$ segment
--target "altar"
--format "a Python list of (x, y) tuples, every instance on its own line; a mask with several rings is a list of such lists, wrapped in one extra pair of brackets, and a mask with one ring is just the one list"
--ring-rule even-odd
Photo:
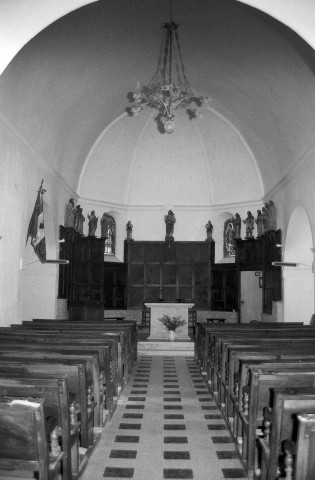
[(194, 303), (167, 303), (161, 302), (159, 303), (145, 303), (146, 307), (151, 308), (150, 334), (148, 340), (169, 340), (169, 332), (163, 324), (163, 323), (158, 320), (164, 316), (162, 315), (167, 315), (171, 317), (178, 316), (187, 322), (176, 330), (176, 340), (183, 341), (189, 341), (191, 340), (188, 334), (188, 310), (193, 307), (194, 307)]

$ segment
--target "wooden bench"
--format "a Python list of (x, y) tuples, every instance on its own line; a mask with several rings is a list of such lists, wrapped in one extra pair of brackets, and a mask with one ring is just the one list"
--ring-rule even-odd
[(53, 353), (57, 356), (59, 352), (62, 355), (79, 355), (79, 359), (81, 355), (97, 355), (99, 360), (100, 384), (100, 390), (105, 388), (105, 411), (103, 414), (103, 421), (105, 421), (107, 416), (111, 416), (113, 412), (113, 382), (110, 365), (110, 353), (111, 345), (107, 346), (74, 344), (66, 344), (47, 342), (44, 340), (39, 343), (28, 343), (15, 338), (13, 341), (0, 341), (0, 346), (3, 353), (17, 350), (21, 352), (38, 352), (38, 354)]
[(57, 480), (61, 461), (63, 457), (63, 452), (53, 446), (50, 448), (47, 438), (47, 434), (55, 433), (55, 428), (47, 425), (42, 402), (39, 398), (31, 401), (22, 398), (19, 399), (0, 397), (0, 476), (2, 472), (28, 471), (38, 474), (38, 480)]
[(222, 366), (225, 366), (227, 358), (227, 352), (224, 345), (233, 343), (233, 341), (245, 344), (267, 345), (280, 344), (290, 346), (290, 344), (300, 342), (301, 344), (315, 340), (315, 330), (309, 332), (293, 330), (292, 332), (288, 332), (264, 330), (260, 332), (246, 332), (246, 335), (242, 334), (239, 332), (231, 334), (230, 336), (217, 334), (213, 335), (210, 351), (208, 368), (209, 373), (208, 374), (212, 383), (211, 387), (215, 395), (217, 395), (218, 389), (218, 380), (222, 372)]
[(123, 382), (121, 375), (118, 347), (118, 337), (114, 334), (106, 334), (106, 338), (102, 335), (95, 333), (91, 335), (86, 335), (82, 333), (73, 336), (70, 331), (63, 334), (55, 331), (36, 332), (26, 329), (23, 331), (14, 330), (4, 331), (0, 329), (0, 344), (20, 342), (39, 345), (56, 343), (63, 346), (73, 345), (71, 346), (94, 347), (103, 347), (110, 346), (112, 355), (110, 365), (110, 371), (113, 385), (116, 391), (118, 392)]
[(33, 321), (26, 321), (21, 325), (33, 328), (35, 327), (44, 327), (46, 328), (50, 326), (66, 328), (82, 329), (86, 330), (99, 329), (110, 332), (115, 332), (124, 331), (124, 336), (123, 351), (126, 358), (126, 364), (128, 367), (128, 371), (130, 374), (137, 359), (137, 325), (135, 321), (124, 320), (119, 322), (107, 319), (101, 322), (97, 321), (89, 322), (79, 321), (81, 322), (73, 322), (65, 320), (43, 319), (33, 319)]
[(241, 456), (249, 479), (252, 480), (254, 477), (256, 454), (256, 432), (262, 428), (263, 416), (263, 408), (271, 405), (271, 390), (276, 387), (298, 387), (313, 386), (315, 379), (315, 366), (301, 370), (297, 372), (295, 365), (292, 371), (288, 369), (283, 370), (269, 369), (251, 369), (250, 372), (249, 384), (243, 388), (243, 410), (239, 414), (240, 419), (242, 426), (242, 434), (240, 448)]
[[(295, 453), (295, 480), (309, 480), (315, 478), (315, 459), (314, 455), (315, 435), (315, 414), (298, 414), (298, 421), (299, 425)], [(286, 480), (291, 480), (288, 475)]]
[(225, 408), (224, 412), (227, 419), (230, 423), (233, 417), (234, 405), (239, 403), (239, 395), (246, 381), (246, 367), (254, 366), (258, 366), (263, 363), (267, 362), (284, 361), (290, 362), (299, 360), (303, 361), (314, 360), (315, 358), (314, 345), (304, 349), (298, 346), (295, 350), (292, 346), (288, 349), (284, 346), (280, 345), (273, 349), (259, 349), (262, 347), (253, 347), (253, 350), (245, 351), (233, 346), (229, 348), (229, 358), (226, 370), (228, 374), (224, 391), (224, 397), (222, 407)]
[(31, 374), (16, 372), (13, 367), (10, 371), (4, 372), (0, 372), (0, 394), (3, 396), (34, 397), (40, 396), (43, 400), (44, 411), (46, 418), (53, 418), (56, 423), (57, 430), (54, 435), (55, 448), (62, 446), (64, 456), (62, 462), (62, 469), (63, 479), (71, 479), (73, 476), (78, 475), (80, 467), (79, 462), (79, 437), (80, 423), (77, 422), (73, 409), (70, 405), (68, 394), (66, 377)]
[(315, 354), (315, 339), (306, 340), (296, 339), (279, 339), (266, 342), (261, 339), (249, 341), (239, 340), (234, 340), (230, 341), (226, 340), (222, 341), (221, 357), (217, 365), (217, 370), (213, 369), (216, 379), (218, 404), (227, 404), (226, 400), (236, 388), (235, 379), (235, 374), (239, 372), (239, 355), (242, 353), (250, 355), (251, 353), (258, 359), (266, 357), (269, 353), (270, 359), (293, 358), (300, 358), (303, 353), (307, 356)]
[[(39, 360), (43, 362), (53, 360), (56, 362), (65, 360), (68, 364), (74, 362), (72, 364), (85, 363), (88, 391), (89, 396), (92, 397), (95, 403), (94, 416), (94, 426), (97, 427), (104, 426), (103, 415), (104, 404), (103, 393), (103, 382), (100, 370), (99, 358), (97, 354), (93, 353), (89, 354), (83, 353), (63, 353), (60, 349), (52, 351), (44, 350), (29, 350), (26, 354), (25, 350), (11, 348), (13, 349), (0, 351), (0, 360), (13, 358), (16, 360), (25, 358)], [(92, 391), (88, 390), (92, 387)]]
[(120, 385), (119, 389), (126, 383), (126, 379), (124, 377), (124, 372), (126, 369), (124, 365), (123, 349), (120, 347), (123, 343), (123, 333), (116, 333), (97, 331), (75, 330), (70, 328), (66, 329), (55, 328), (49, 329), (43, 327), (42, 329), (38, 328), (34, 329), (28, 328), (8, 328), (4, 327), (0, 329), (0, 339), (13, 339), (19, 337), (27, 341), (31, 338), (43, 341), (46, 339), (52, 342), (55, 341), (59, 342), (63, 344), (71, 343), (75, 344), (80, 343), (84, 345), (90, 344), (111, 345), (115, 362), (114, 368), (115, 372), (111, 372), (115, 375), (115, 383)]
[(289, 441), (297, 443), (298, 419), (298, 414), (309, 413), (315, 414), (315, 388), (275, 388), (273, 391), (273, 400), (272, 407), (265, 407), (264, 412), (264, 424), (263, 437), (257, 438), (258, 446), (259, 470), (260, 480), (273, 480), (277, 477), (279, 473), (283, 476), (285, 467), (283, 446), (285, 441)]
[(261, 322), (258, 324), (212, 324), (197, 322), (196, 326), (195, 345), (195, 354), (196, 362), (203, 368), (205, 368), (204, 359), (208, 351), (208, 334), (213, 331), (230, 332), (242, 330), (265, 329), (273, 329), (278, 330), (298, 327), (303, 326), (303, 322), (289, 323), (275, 323)]
[(0, 358), (0, 373), (6, 372), (10, 373), (14, 368), (15, 372), (20, 373), (33, 374), (61, 376), (67, 375), (67, 384), (69, 393), (72, 394), (76, 409), (76, 414), (78, 417), (81, 425), (80, 432), (80, 446), (86, 448), (94, 444), (93, 426), (94, 422), (93, 415), (95, 404), (88, 395), (88, 388), (85, 364), (81, 363), (74, 364), (65, 360), (46, 360), (30, 358), (29, 357), (19, 358), (10, 357), (9, 359)]

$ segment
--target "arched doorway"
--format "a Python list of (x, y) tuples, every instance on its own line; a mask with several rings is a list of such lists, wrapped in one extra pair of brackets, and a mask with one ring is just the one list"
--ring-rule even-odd
[(284, 262), (291, 262), (299, 264), (295, 267), (283, 267), (283, 274), (284, 302), (284, 322), (291, 322), (301, 321), (308, 325), (314, 310), (314, 275), (312, 269), (313, 255), (312, 251), (313, 245), (311, 226), (307, 213), (303, 207), (296, 207), (291, 216), (288, 227), (284, 248)]

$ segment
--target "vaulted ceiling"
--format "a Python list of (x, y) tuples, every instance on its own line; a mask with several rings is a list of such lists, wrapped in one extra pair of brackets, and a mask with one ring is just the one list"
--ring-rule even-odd
[[(111, 153), (112, 166), (130, 149), (130, 163), (141, 140), (146, 142), (149, 135), (158, 135), (153, 147), (157, 152), (165, 134), (158, 133), (152, 112), (130, 119), (126, 113), (129, 92), (134, 91), (138, 80), (144, 85), (150, 80), (156, 68), (162, 36), (162, 26), (169, 17), (169, 0), (152, 1), (144, 0), (106, 0), (87, 5), (66, 15), (44, 29), (19, 52), (0, 77), (0, 109), (9, 122), (43, 159), (49, 163), (74, 189), (78, 189), (91, 154), (101, 138)], [(314, 142), (315, 120), (315, 52), (301, 38), (279, 22), (259, 11), (234, 1), (176, 0), (173, 5), (174, 20), (180, 24), (179, 33), (182, 54), (187, 77), (196, 93), (209, 96), (211, 100), (202, 118), (194, 123), (194, 137), (199, 139), (208, 162), (212, 162), (210, 139), (213, 144), (214, 121), (220, 120), (238, 135), (257, 169), (261, 190), (257, 197), (272, 188), (305, 153)], [(172, 140), (168, 139), (169, 152), (176, 152), (189, 133), (186, 126), (187, 119), (180, 114), (176, 131)], [(224, 128), (220, 140), (224, 142)], [(115, 138), (115, 151), (111, 148)], [(115, 137), (111, 133), (115, 125)]]

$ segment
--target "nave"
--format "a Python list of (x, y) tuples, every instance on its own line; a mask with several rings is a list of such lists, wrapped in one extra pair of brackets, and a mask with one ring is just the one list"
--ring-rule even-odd
[(116, 410), (111, 420), (106, 424), (100, 439), (89, 460), (88, 465), (79, 480), (91, 480), (132, 478), (136, 480), (186, 479), (209, 480), (221, 480), (231, 478), (247, 478), (224, 420), (193, 357), (175, 356), (140, 356), (133, 373), (119, 398)]

